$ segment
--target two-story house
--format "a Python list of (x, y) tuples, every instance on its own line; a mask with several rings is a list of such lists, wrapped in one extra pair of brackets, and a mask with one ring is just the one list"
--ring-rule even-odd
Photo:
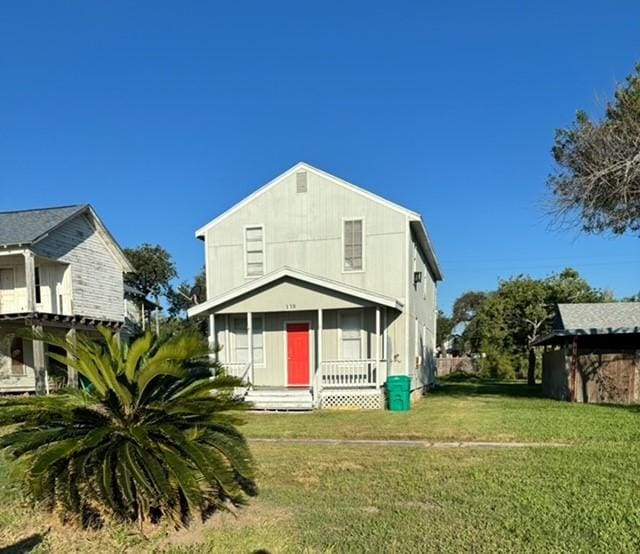
[(433, 380), (436, 313), (436, 283), (443, 277), (421, 215), (304, 163), (299, 163), (196, 231), (196, 236), (204, 241), (207, 284), (207, 301), (188, 310), (190, 315), (209, 315), (210, 343), (219, 349), (217, 356), (230, 373), (244, 378), (250, 385), (247, 396), (258, 408), (305, 409), (316, 407), (349, 407), (380, 408), (385, 405), (381, 388), (389, 375), (409, 375), (414, 398)]
[[(23, 339), (17, 331), (26, 327), (35, 333), (40, 332), (66, 334), (72, 341), (77, 331), (93, 332), (99, 324), (118, 330), (124, 323), (125, 311), (123, 273), (133, 270), (118, 244), (89, 204), (54, 208), (0, 213), (0, 392), (46, 392), (53, 380), (53, 374), (66, 371), (46, 356), (47, 346), (41, 341)], [(73, 385), (77, 380), (77, 376), (69, 374), (69, 382)]]

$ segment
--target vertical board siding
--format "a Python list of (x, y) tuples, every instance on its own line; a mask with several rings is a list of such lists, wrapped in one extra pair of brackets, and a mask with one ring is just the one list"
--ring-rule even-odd
[[(342, 187), (315, 174), (307, 173), (308, 187), (305, 193), (296, 193), (296, 176), (293, 174), (207, 231), (208, 265), (207, 287), (210, 299), (245, 283), (243, 228), (248, 225), (264, 225), (265, 251), (265, 269), (267, 273), (286, 266), (399, 299), (404, 297), (402, 258), (406, 218), (404, 214)], [(342, 218), (363, 218), (365, 233), (365, 272), (343, 272)]]
[(94, 227), (86, 215), (81, 214), (54, 231), (50, 235), (34, 246), (34, 252), (38, 255), (59, 260), (70, 265), (73, 314), (92, 318), (124, 321), (124, 310), (123, 301), (124, 293), (122, 268), (99, 233)]

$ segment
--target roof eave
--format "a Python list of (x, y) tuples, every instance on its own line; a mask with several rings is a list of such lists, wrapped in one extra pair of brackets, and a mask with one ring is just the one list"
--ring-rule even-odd
[(347, 285), (288, 268), (284, 268), (266, 275), (250, 283), (241, 286), (227, 293), (199, 304), (188, 309), (187, 314), (191, 317), (212, 311), (217, 307), (232, 301), (261, 287), (266, 286), (287, 277), (311, 284), (340, 292), (349, 296), (399, 310), (403, 309), (404, 305), (396, 299), (365, 291), (361, 291)]
[(257, 189), (252, 193), (226, 210), (208, 223), (197, 229), (195, 233), (196, 238), (203, 238), (206, 232), (227, 217), (236, 210), (245, 205), (288, 176), (293, 173), (300, 170), (306, 170), (371, 199), (394, 210), (404, 214), (411, 218), (416, 218), (421, 219), (419, 214), (345, 180), (326, 172), (307, 163), (301, 161), (285, 171), (264, 185)]
[(423, 219), (417, 213), (415, 217), (410, 218), (410, 224), (414, 229), (418, 231), (416, 234), (420, 243), (420, 245), (427, 259), (430, 268), (436, 281), (442, 281), (444, 277), (443, 273), (427, 231)]

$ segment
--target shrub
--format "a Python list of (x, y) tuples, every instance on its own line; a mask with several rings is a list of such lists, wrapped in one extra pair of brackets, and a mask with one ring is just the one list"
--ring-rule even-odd
[(232, 389), (241, 382), (220, 372), (213, 378), (207, 349), (200, 336), (184, 334), (161, 340), (148, 332), (128, 347), (106, 329), (100, 328), (104, 345), (79, 336), (76, 346), (52, 337), (39, 337), (68, 350), (68, 356), (50, 353), (51, 357), (77, 370), (88, 384), (84, 390), (66, 389), (53, 396), (0, 400), (0, 426), (12, 426), (0, 440), (0, 447), (25, 464), (25, 483), (32, 498), (51, 511), (59, 511), (64, 518), (90, 515), (100, 520), (107, 516), (129, 522), (156, 521), (166, 516), (178, 525), (186, 525), (193, 515), (245, 502), (247, 494), (255, 494), (252, 458), (245, 440), (236, 427), (242, 421), (231, 412), (244, 408), (243, 403), (232, 396)]
[(496, 379), (511, 379), (515, 377), (515, 373), (511, 356), (496, 349), (492, 348), (486, 352), (486, 356), (481, 360), (481, 376)]

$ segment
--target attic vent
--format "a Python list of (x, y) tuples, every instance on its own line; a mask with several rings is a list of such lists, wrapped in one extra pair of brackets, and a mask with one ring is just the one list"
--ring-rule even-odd
[(305, 171), (296, 173), (296, 193), (307, 193), (307, 173), (308, 172)]

